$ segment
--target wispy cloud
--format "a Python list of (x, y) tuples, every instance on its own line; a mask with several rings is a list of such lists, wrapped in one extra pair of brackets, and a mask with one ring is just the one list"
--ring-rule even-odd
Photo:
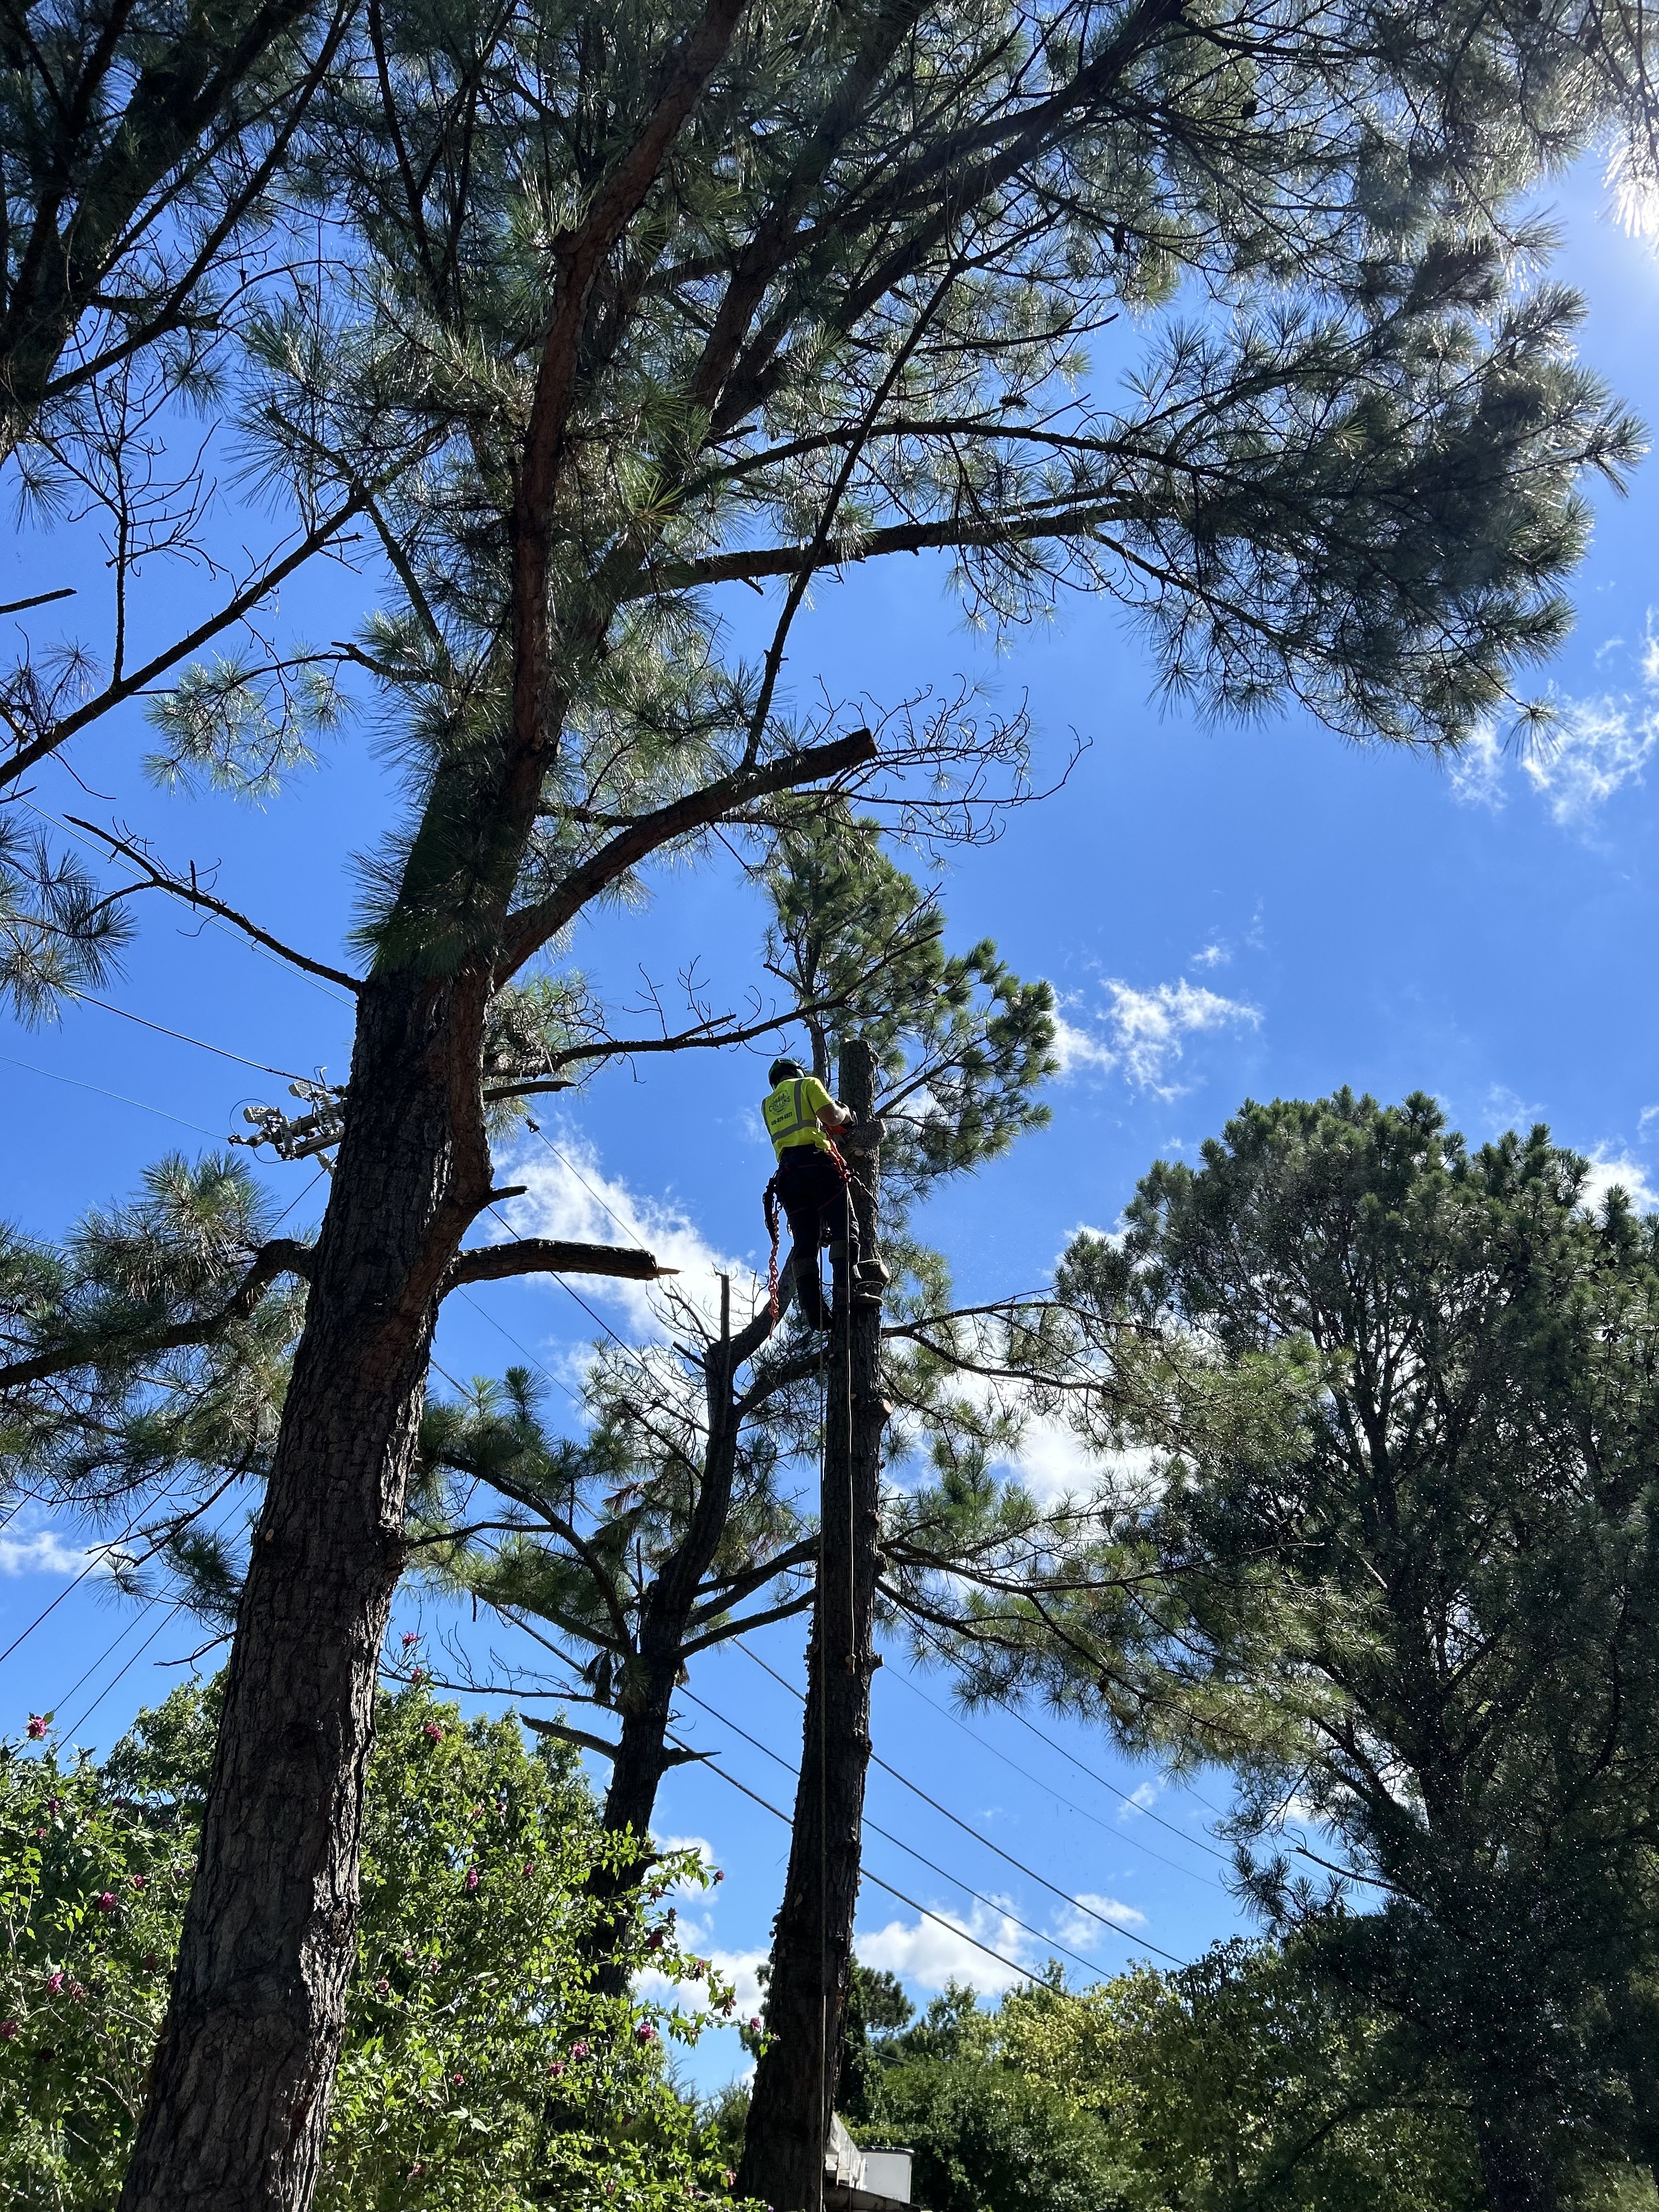
[(67, 1541), (55, 1530), (45, 1529), (28, 1534), (0, 1534), (0, 1574), (12, 1577), (32, 1573), (76, 1575), (84, 1569), (96, 1547), (85, 1547)]
[[(566, 1124), (550, 1131), (550, 1149), (532, 1139), (512, 1164), (512, 1180), (526, 1186), (525, 1194), (509, 1202), (507, 1212), (515, 1235), (646, 1248), (663, 1264), (680, 1270), (672, 1291), (710, 1319), (718, 1313), (718, 1274), (723, 1271), (733, 1276), (734, 1304), (740, 1286), (751, 1285), (748, 1264), (722, 1254), (706, 1237), (676, 1200), (637, 1192), (622, 1179), (605, 1175), (596, 1149)], [(649, 1285), (602, 1276), (588, 1276), (579, 1284), (583, 1297), (621, 1308), (630, 1329), (641, 1338), (664, 1334), (662, 1293)]]
[(1055, 1931), (1057, 1939), (1070, 1948), (1087, 1953), (1090, 1945), (1104, 1940), (1100, 1923), (1103, 1919), (1127, 1931), (1146, 1926), (1146, 1915), (1126, 1903), (1100, 1893), (1079, 1893), (1075, 1899), (1079, 1910), (1069, 1914), (1061, 1911)]
[(1183, 1086), (1171, 1080), (1173, 1068), (1183, 1059), (1186, 1040), (1202, 1034), (1258, 1028), (1261, 1019), (1260, 1009), (1182, 978), (1141, 990), (1121, 979), (1108, 979), (1103, 985), (1105, 998), (1097, 1024), (1089, 1027), (1062, 1018), (1054, 1042), (1062, 1075), (1118, 1073), (1132, 1085), (1169, 1099), (1179, 1096)]
[(1127, 1799), (1116, 1815), (1121, 1822), (1133, 1820), (1141, 1813), (1150, 1809), (1156, 1802), (1160, 1793), (1159, 1785), (1150, 1779), (1139, 1784), (1128, 1795)]
[(1559, 827), (1583, 829), (1625, 787), (1641, 782), (1659, 740), (1659, 640), (1650, 627), (1644, 644), (1636, 684), (1625, 689), (1574, 697), (1558, 695), (1552, 701), (1554, 724), (1524, 747), (1506, 747), (1490, 725), (1475, 731), (1452, 762), (1449, 775), (1453, 793), (1462, 802), (1499, 811), (1516, 787), (1528, 787)]
[[(732, 1952), (716, 1948), (701, 1954), (709, 1959), (717, 1973), (736, 1989), (736, 2002), (730, 2016), (714, 2015), (709, 2022), (710, 2029), (724, 2027), (737, 2030), (760, 2014), (763, 1994), (758, 1972), (766, 1963), (769, 1954), (763, 1948)], [(635, 1978), (635, 1991), (643, 1998), (660, 2003), (688, 2005), (695, 2000), (699, 1984), (677, 1984), (659, 1972), (647, 1969)]]

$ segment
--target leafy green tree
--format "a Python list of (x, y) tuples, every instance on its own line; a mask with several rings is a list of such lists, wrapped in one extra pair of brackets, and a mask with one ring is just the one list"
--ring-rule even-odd
[[(1161, 680), (1211, 706), (1250, 713), (1297, 696), (1343, 730), (1435, 746), (1452, 742), (1561, 635), (1587, 469), (1621, 475), (1636, 434), (1570, 353), (1576, 306), (1555, 289), (1511, 289), (1516, 243), (1492, 213), (1593, 120), (1568, 49), (1482, 0), (1413, 13), (1358, 0), (1273, 7), (881, 5), (853, 12), (720, 0), (651, 15), (630, 3), (371, 6), (330, 73), (300, 177), (334, 265), (294, 263), (291, 293), (251, 331), (238, 414), (264, 482), (306, 534), (349, 510), (385, 556), (383, 607), (325, 666), (356, 669), (402, 742), (408, 778), (382, 834), (353, 964), (276, 945), (356, 998), (357, 1026), (339, 1150), (240, 1612), (179, 1988), (125, 2196), (128, 2208), (304, 2206), (319, 2173), (353, 1939), (360, 1791), (438, 1303), (461, 1273), (545, 1267), (534, 1242), (463, 1255), (491, 1191), (492, 1044), (510, 1030), (520, 1084), (550, 1079), (532, 982), (597, 902), (632, 893), (653, 860), (704, 853), (724, 824), (769, 836), (782, 794), (831, 786), (911, 829), (961, 830), (1024, 772), (1024, 729), (960, 709), (807, 714), (779, 692), (792, 628), (815, 576), (856, 560), (942, 550), (978, 614), (1003, 625), (1038, 614), (1067, 586), (1109, 592), (1142, 623)], [(319, 661), (286, 638), (252, 664), (200, 670), (159, 708), (163, 776), (264, 785)], [(43, 939), (101, 957), (100, 906), (43, 866), (21, 872), (9, 928), (26, 972)], [(185, 866), (106, 832), (137, 884), (256, 927)], [(1088, 347), (1127, 309), (1154, 311), (1122, 398), (1101, 391)], [(738, 661), (717, 594), (775, 584), (775, 623), (756, 664)], [(60, 750), (83, 723), (47, 716), (29, 757)], [(97, 1363), (85, 1345), (37, 1384)]]
[(1403, 2087), (1386, 2054), (1389, 2026), (1316, 1971), (1300, 1948), (1233, 1939), (1172, 1973), (1142, 1966), (1080, 1992), (1043, 1986), (1010, 1993), (997, 2014), (997, 2049), (1004, 2063), (1071, 2098), (1108, 2126), (1124, 2160), (1123, 2201), (1143, 2212), (1178, 2206), (1237, 2212), (1249, 2206), (1291, 2212), (1446, 2212), (1478, 2205), (1481, 2196), (1468, 2112), (1454, 2086), (1443, 2080)]
[[(1390, 2027), (1388, 2048), (1402, 2084), (1449, 2085), (1473, 2115), (1485, 2199), (1498, 2212), (1565, 2204), (1601, 2161), (1654, 2160), (1651, 2027), (1656, 1950), (1655, 1819), (1659, 1808), (1659, 1553), (1654, 1534), (1659, 1218), (1638, 1218), (1618, 1190), (1591, 1211), (1585, 1161), (1553, 1146), (1541, 1127), (1469, 1152), (1425, 1097), (1389, 1109), (1343, 1091), (1323, 1101), (1247, 1106), (1194, 1166), (1158, 1164), (1139, 1187), (1122, 1249), (1085, 1238), (1069, 1255), (1060, 1291), (1103, 1370), (1127, 1341), (1158, 1344), (1160, 1365), (1143, 1366), (1130, 1427), (1164, 1454), (1161, 1495), (1148, 1526), (1169, 1573), (1161, 1601), (1167, 1660), (1156, 1725), (1237, 1768), (1243, 1877), (1275, 1927), (1299, 1929), (1305, 1956)], [(1109, 1650), (1110, 1616), (1071, 1600), (1051, 1663), (1084, 1702), (1100, 1703), (1081, 1656)], [(1290, 1853), (1276, 1840), (1292, 1800), (1308, 1837)]]
[[(662, 2212), (697, 2191), (721, 2196), (726, 2168), (664, 2069), (665, 2039), (695, 2039), (708, 2004), (729, 2008), (730, 1994), (677, 1948), (672, 1922), (651, 1907), (668, 1882), (708, 1879), (694, 1854), (665, 1859), (624, 1939), (629, 1960), (664, 1973), (688, 2001), (666, 2007), (598, 1996), (580, 1961), (585, 1884), (596, 1858), (614, 1854), (571, 1756), (556, 1750), (527, 1756), (515, 1722), (467, 1723), (417, 1686), (384, 1700), (368, 1795), (362, 1948), (347, 2002), (348, 2029), (319, 2201), (331, 2208), (442, 2208), (622, 2205)], [(47, 1741), (35, 1758), (9, 1744), (0, 1768), (0, 2203), (93, 2211), (114, 2201), (129, 2154), (166, 1996), (210, 1778), (219, 1691), (185, 1687), (140, 1719), (101, 1767)]]

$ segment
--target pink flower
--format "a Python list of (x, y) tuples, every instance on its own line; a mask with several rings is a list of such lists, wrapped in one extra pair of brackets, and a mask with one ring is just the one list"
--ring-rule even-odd
[(571, 2046), (571, 2058), (577, 2060), (585, 2059), (589, 2054), (589, 2047), (585, 2041), (578, 2041)]
[(469, 1894), (476, 1891), (479, 1886), (481, 1878), (478, 1869), (475, 1867), (470, 1867), (467, 1871), (464, 1885), (465, 1890)]
[(532, 1875), (534, 1869), (534, 1862), (525, 1862), (523, 1869), (523, 1876), (527, 1879)]
[(377, 1995), (384, 1998), (389, 1995), (391, 1986), (388, 1979), (383, 1976), (377, 1981), (375, 1987)]
[(118, 1905), (118, 1900), (114, 1893), (107, 1890), (100, 1895), (97, 1900), (98, 1910), (106, 1914), (115, 1911)]
[(635, 2033), (637, 2040), (644, 2045), (654, 2042), (657, 2039), (656, 2029), (647, 2021), (642, 2021), (637, 2024)]
[(64, 1970), (56, 1970), (47, 1978), (46, 1988), (49, 1994), (56, 1996), (63, 1990), (66, 1978)]
[(425, 1670), (417, 1666), (410, 1670), (409, 1680), (411, 1686), (418, 1686), (421, 1681), (425, 1679)]
[(751, 2032), (759, 2032), (762, 2027), (762, 2022), (759, 2017), (756, 2016), (750, 2020), (748, 2026)]
[(550, 2064), (548, 2070), (550, 2078), (557, 2079), (562, 2077), (566, 2070), (563, 2062), (556, 2060)]
[(404, 1632), (402, 1637), (402, 1644), (405, 1650), (419, 1641), (419, 1637), (416, 1632)]
[(724, 1870), (714, 1869), (712, 1875), (712, 1881), (717, 1885), (724, 1882), (725, 1877)]
[(76, 1980), (71, 1980), (68, 1986), (68, 1994), (71, 2001), (78, 2003), (84, 2001), (87, 1993), (84, 1987)]
[(44, 1738), (47, 1732), (47, 1722), (46, 1717), (39, 1714), (30, 1714), (26, 1731), (29, 1738), (38, 1740)]
[(16, 2021), (9, 2019), (0, 2022), (0, 2041), (9, 2042), (15, 2039), (19, 2032), (19, 2026)]
[(459, 2071), (454, 2071), (451, 2077), (453, 2083), (459, 2086), (465, 2081), (465, 2075)]
[(735, 2171), (731, 2169), (724, 2169), (722, 2176), (724, 2185), (729, 2189), (733, 2185), (736, 2179)]
[(143, 1892), (146, 1887), (146, 1877), (141, 1874), (134, 1874), (131, 1878), (131, 1885), (135, 1891)]
[(431, 1741), (434, 1742), (441, 1741), (444, 1732), (441, 1724), (434, 1721), (429, 1721), (424, 1724), (424, 1734)]
[(37, 1840), (45, 1837), (48, 1832), (44, 1826), (34, 1828), (33, 1836)]

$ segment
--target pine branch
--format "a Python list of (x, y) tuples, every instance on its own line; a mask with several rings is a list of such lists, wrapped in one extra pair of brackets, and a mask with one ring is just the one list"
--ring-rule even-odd
[[(250, 1318), (270, 1284), (284, 1273), (311, 1279), (315, 1248), (289, 1239), (276, 1239), (264, 1245), (227, 1304), (212, 1315), (123, 1340), (119, 1348), (125, 1357), (141, 1357), (215, 1341), (234, 1324)], [(108, 1347), (96, 1340), (83, 1340), (47, 1353), (0, 1367), (0, 1390), (18, 1389), (101, 1360)]]
[(498, 988), (593, 898), (653, 852), (678, 837), (720, 820), (732, 809), (768, 793), (793, 789), (871, 763), (878, 757), (879, 747), (870, 730), (863, 729), (829, 743), (803, 750), (750, 769), (736, 771), (639, 818), (568, 875), (554, 895), (508, 917), (507, 945), (495, 977)]
[(201, 888), (192, 864), (188, 880), (158, 866), (137, 846), (78, 817), (64, 817), (76, 828), (88, 833), (143, 873), (143, 882), (114, 896), (119, 896), (141, 889), (162, 890), (196, 908), (208, 910), (240, 930), (252, 940), (304, 971), (341, 986), (355, 994), (363, 988), (359, 979), (291, 948), (244, 915)]
[(679, 1269), (661, 1265), (649, 1252), (596, 1244), (540, 1238), (528, 1238), (464, 1252), (453, 1261), (441, 1286), (441, 1297), (466, 1284), (542, 1273), (603, 1275), (648, 1282), (679, 1273)]

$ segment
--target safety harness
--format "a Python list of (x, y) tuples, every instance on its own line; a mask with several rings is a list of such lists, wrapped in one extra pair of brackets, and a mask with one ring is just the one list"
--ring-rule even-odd
[[(770, 1241), (769, 1268), (769, 1307), (771, 1324), (775, 1328), (780, 1318), (778, 1255), (780, 1242), (778, 1174), (776, 1170), (763, 1192), (763, 1212)], [(833, 1139), (824, 1135), (820, 1148), (829, 1158), (850, 1199), (851, 1172)]]

